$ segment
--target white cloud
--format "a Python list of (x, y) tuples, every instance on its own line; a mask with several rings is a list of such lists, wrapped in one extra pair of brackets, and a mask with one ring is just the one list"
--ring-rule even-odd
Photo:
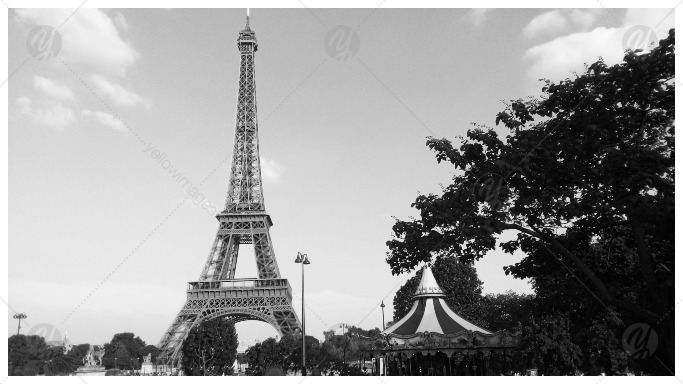
[(598, 17), (604, 10), (598, 9), (591, 9), (587, 10), (575, 9), (557, 9), (545, 12), (533, 18), (525, 27), (522, 31), (522, 36), (527, 39), (534, 39), (534, 38), (555, 36), (571, 28), (574, 32), (583, 32), (594, 26), (597, 21)]
[(586, 10), (576, 9), (566, 10), (569, 20), (574, 24), (579, 27), (580, 31), (585, 31), (594, 26), (597, 21), (598, 17), (604, 11), (600, 9), (590, 9)]
[(132, 46), (121, 37), (115, 23), (109, 15), (100, 9), (88, 8), (81, 8), (71, 17), (74, 9), (20, 9), (16, 11), (21, 18), (32, 22), (38, 25), (49, 25), (58, 28), (68, 17), (69, 19), (59, 30), (63, 42), (61, 51), (57, 54), (67, 62), (78, 65), (79, 70), (85, 67), (118, 75), (124, 75), (127, 68), (137, 60), (138, 54)]
[(61, 103), (57, 102), (46, 107), (35, 110), (32, 114), (33, 119), (37, 122), (44, 125), (61, 130), (65, 128), (75, 121), (76, 117), (72, 109), (64, 106)]
[(279, 182), (284, 171), (284, 166), (274, 161), (270, 161), (263, 157), (261, 157), (261, 170), (262, 176), (265, 181), (275, 182), (275, 183)]
[[(584, 64), (595, 62), (601, 56), (607, 65), (612, 65), (620, 62), (623, 58), (625, 48), (623, 43), (629, 37), (625, 35), (631, 27), (639, 25), (654, 29), (657, 39), (661, 39), (667, 36), (669, 28), (674, 27), (673, 14), (666, 17), (669, 10), (665, 9), (646, 10), (638, 9), (626, 11), (621, 26), (612, 28), (598, 27), (590, 31), (576, 32), (533, 46), (524, 53), (523, 58), (529, 67), (527, 74), (529, 79), (533, 82), (533, 89), (537, 90), (538, 86), (537, 79), (544, 78), (556, 81), (572, 76), (572, 70), (581, 74), (584, 70)], [(573, 27), (579, 30), (590, 22), (595, 22), (589, 20), (582, 25)], [(572, 16), (578, 18), (579, 14)]]
[(552, 10), (537, 16), (522, 30), (522, 35), (528, 39), (537, 37), (544, 34), (556, 33), (562, 31), (567, 28), (567, 21), (560, 11), (561, 10)]
[(33, 80), (33, 84), (36, 89), (42, 92), (46, 95), (59, 100), (72, 100), (75, 98), (73, 93), (70, 88), (64, 85), (58, 83), (52, 80), (39, 76), (34, 76)]
[(25, 114), (30, 112), (31, 110), (32, 101), (26, 96), (22, 96), (18, 98), (17, 97), (16, 101), (19, 106), (20, 110), (20, 113)]
[(112, 129), (120, 131), (126, 131), (128, 130), (124, 124), (121, 120), (108, 113), (99, 111), (92, 111), (85, 109), (81, 113), (84, 117), (88, 117), (93, 119), (97, 121), (101, 124)]
[[(532, 47), (524, 55), (524, 60), (531, 63), (529, 73), (536, 79), (543, 77), (553, 80), (558, 80), (571, 76), (571, 71), (581, 71), (585, 62), (592, 62), (602, 56), (606, 63), (616, 63), (623, 55), (619, 31), (615, 28), (605, 28), (601, 27), (589, 32), (576, 33), (557, 38), (549, 42)], [(608, 49), (608, 47), (615, 48), (617, 49)]]
[(476, 9), (471, 9), (467, 11), (467, 13), (463, 16), (462, 20), (467, 23), (471, 24), (473, 27), (477, 28), (481, 26), (484, 22), (486, 15), (493, 9), (487, 8), (474, 8)]
[(100, 75), (92, 75), (90, 78), (91, 81), (99, 91), (107, 96), (117, 103), (124, 106), (133, 106), (144, 102), (144, 99), (135, 93), (126, 89), (120, 85), (111, 83)]
[(118, 11), (114, 11), (112, 18), (117, 27), (123, 30), (128, 30), (129, 26), (125, 17), (122, 13)]

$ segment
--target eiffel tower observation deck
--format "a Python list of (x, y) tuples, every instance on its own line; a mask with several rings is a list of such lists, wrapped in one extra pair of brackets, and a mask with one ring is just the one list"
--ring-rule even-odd
[[(250, 320), (264, 321), (270, 324), (281, 334), (290, 334), (300, 329), (300, 322), (292, 306), (292, 291), (287, 279), (282, 278), (278, 267), (269, 231), (273, 223), (265, 209), (259, 151), (257, 112), (255, 92), (255, 76), (254, 57), (258, 47), (255, 32), (250, 28), (248, 15), (245, 28), (239, 32), (237, 43), (240, 54), (239, 86), (233, 156), (227, 196), (224, 210), (217, 215), (219, 226), (213, 245), (198, 280), (187, 283), (187, 300), (158, 344), (161, 351), (160, 357), (169, 364), (176, 365), (180, 359), (182, 344), (190, 329), (203, 321), (223, 316), (235, 322)], [(235, 272), (240, 245), (252, 244), (259, 278), (235, 279)]]

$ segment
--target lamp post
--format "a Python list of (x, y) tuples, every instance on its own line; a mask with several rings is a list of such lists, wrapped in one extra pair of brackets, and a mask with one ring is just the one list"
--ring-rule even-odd
[(305, 330), (305, 312), (304, 289), (304, 283), (305, 279), (304, 270), (304, 266), (310, 264), (310, 262), (306, 254), (301, 254), (299, 251), (294, 263), (301, 263), (302, 267), (302, 375), (306, 377), (306, 358), (305, 339), (306, 335)]
[(383, 327), (382, 330), (384, 331), (386, 329), (385, 324), (384, 310), (385, 306), (382, 299), (382, 301), (380, 307), (381, 307), (382, 313), (382, 323)]
[(23, 313), (18, 313), (14, 315), (13, 318), (18, 319), (18, 326), (17, 335), (19, 335), (21, 326), (21, 320), (27, 318), (27, 315)]

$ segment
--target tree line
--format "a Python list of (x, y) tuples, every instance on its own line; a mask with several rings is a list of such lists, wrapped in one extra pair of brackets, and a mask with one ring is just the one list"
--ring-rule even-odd
[[(67, 352), (63, 346), (50, 346), (41, 335), (20, 335), (9, 336), (8, 345), (9, 376), (27, 376), (44, 375), (49, 376), (73, 374), (78, 368), (84, 365), (83, 360), (91, 347), (89, 343), (73, 345)], [(124, 370), (140, 369), (143, 357), (151, 353), (154, 362), (159, 352), (156, 346), (147, 344), (133, 333), (127, 332), (114, 335), (111, 341), (103, 345), (105, 352), (101, 364), (107, 369), (117, 368)]]

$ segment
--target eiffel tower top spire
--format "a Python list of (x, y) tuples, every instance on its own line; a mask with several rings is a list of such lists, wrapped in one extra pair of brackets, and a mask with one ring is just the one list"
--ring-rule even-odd
[(253, 52), (257, 51), (257, 43), (254, 31), (250, 27), (250, 16), (247, 14), (245, 28), (239, 32), (238, 42), (238, 46), (243, 53), (242, 46), (244, 45), (246, 49), (248, 45), (253, 45)]
[(255, 92), (255, 74), (254, 55), (258, 47), (255, 32), (249, 27), (249, 17), (247, 16), (246, 27), (239, 32), (237, 43), (241, 58), (235, 134), (231, 172), (227, 198), (223, 214), (258, 212), (265, 213), (263, 194), (259, 149), (257, 112)]

